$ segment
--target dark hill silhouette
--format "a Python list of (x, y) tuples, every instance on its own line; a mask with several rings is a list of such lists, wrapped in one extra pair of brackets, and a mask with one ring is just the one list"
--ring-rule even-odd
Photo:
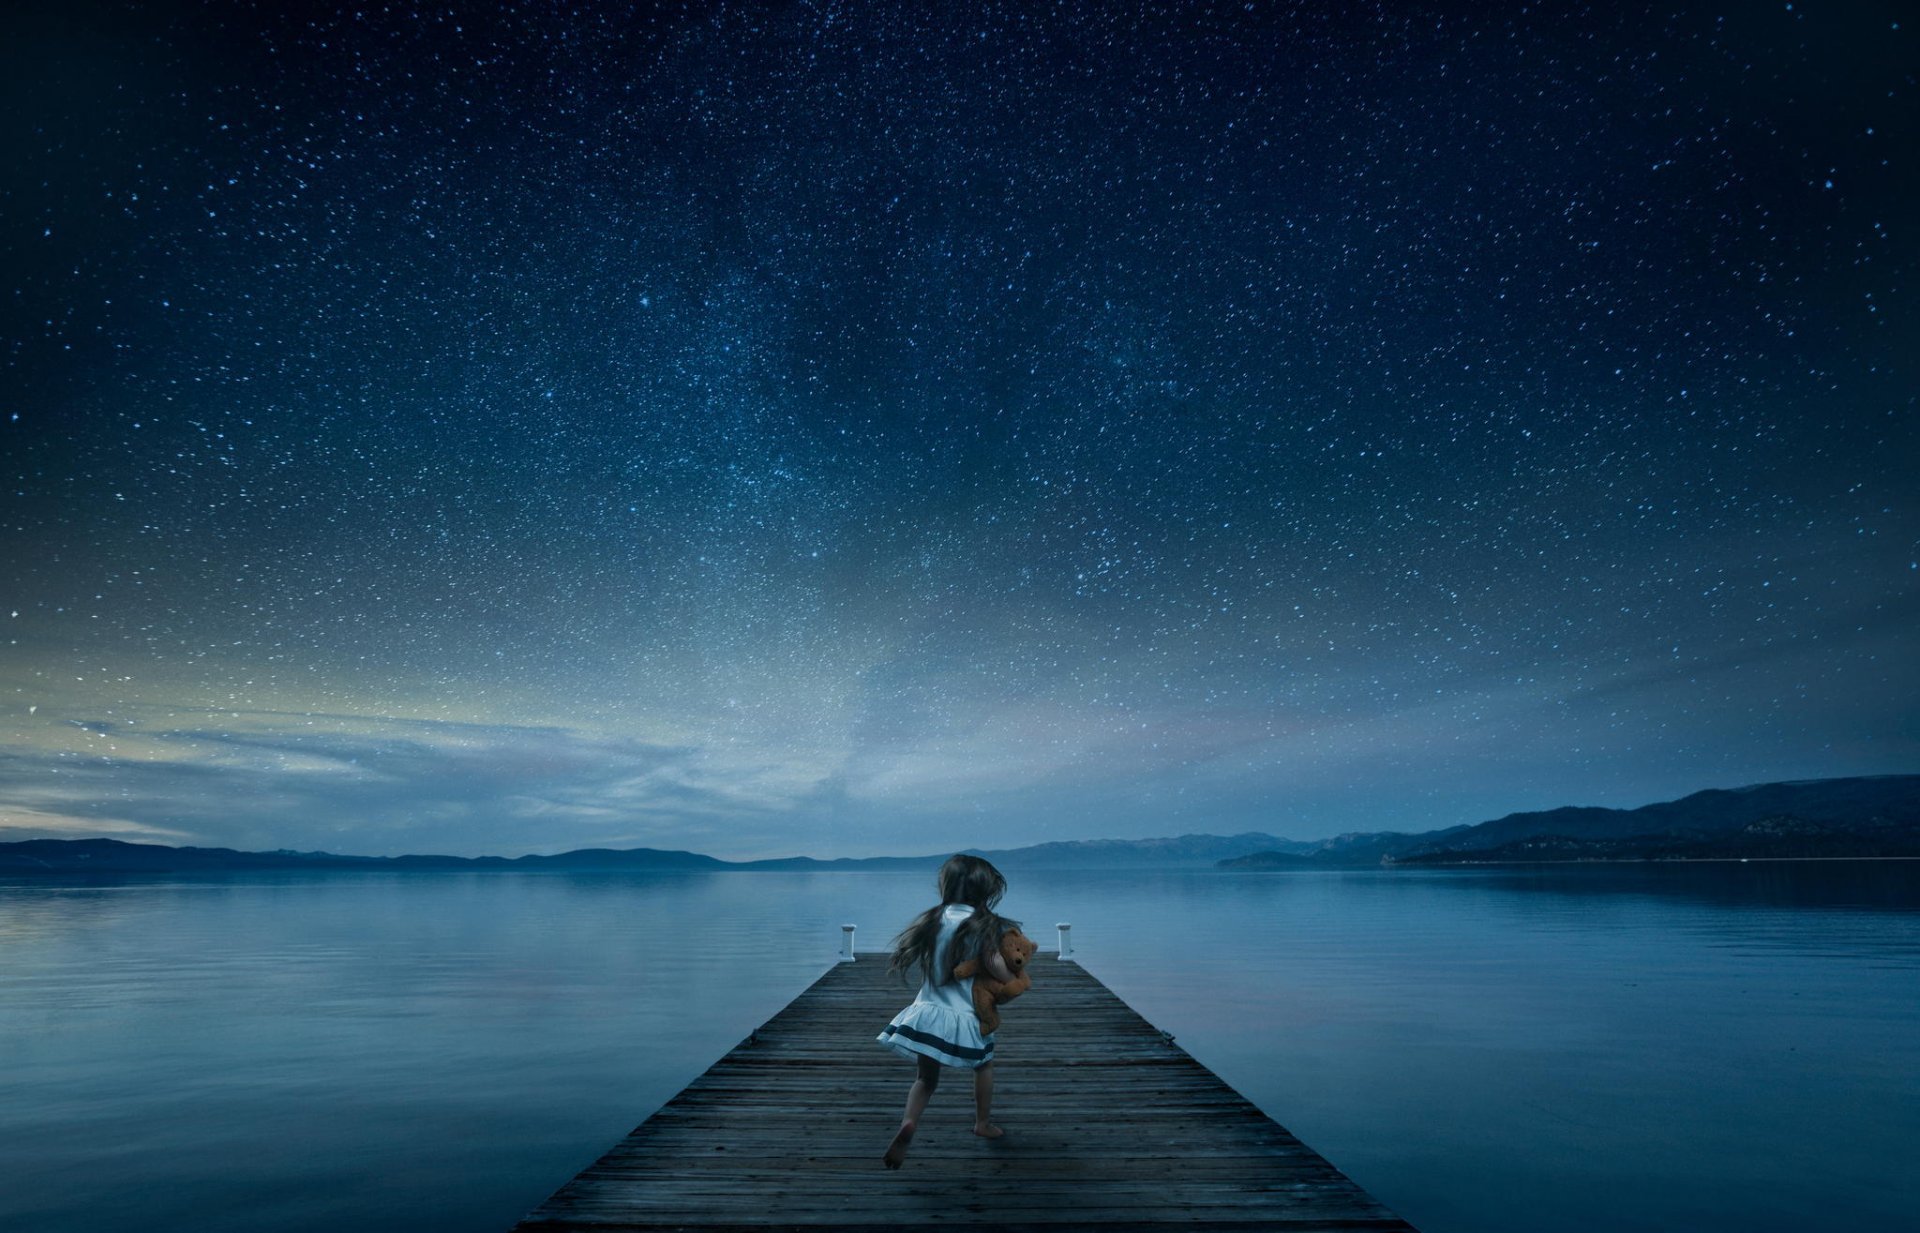
[[(1009, 871), (1052, 869), (1272, 869), (1529, 860), (1920, 855), (1920, 774), (1780, 782), (1699, 792), (1677, 800), (1627, 810), (1575, 806), (1511, 814), (1488, 822), (1421, 833), (1357, 832), (1308, 843), (1256, 832), (1228, 836), (1196, 834), (1148, 839), (1049, 842), (1015, 849), (975, 850)], [(553, 855), (459, 857), (439, 855), (376, 857), (293, 851), (248, 852), (224, 848), (179, 847), (95, 838), (0, 843), (0, 873), (79, 872), (126, 873), (275, 869), (448, 870), (519, 872), (847, 870), (933, 870), (947, 854), (826, 860), (805, 857), (733, 862), (689, 851), (653, 849), (585, 849)]]
[[(527, 872), (666, 871), (934, 870), (949, 852), (921, 856), (820, 860), (809, 856), (734, 862), (688, 851), (651, 849), (586, 849), (551, 855), (461, 857), (438, 855), (374, 857), (285, 850), (252, 852), (223, 848), (175, 847), (98, 838), (79, 840), (43, 839), (0, 844), (0, 872), (108, 872), (119, 873), (281, 869), (450, 870)], [(1295, 842), (1254, 832), (1232, 837), (1198, 835), (1140, 840), (1106, 840), (1048, 843), (1025, 848), (977, 852), (1008, 870), (1051, 868), (1209, 868), (1221, 857)]]
[(433, 855), (371, 857), (285, 850), (250, 852), (224, 848), (174, 847), (106, 839), (64, 840), (42, 839), (0, 844), (0, 872), (169, 872), (288, 869), (570, 871), (609, 870), (718, 870), (734, 867), (728, 862), (691, 852), (642, 848), (625, 850), (588, 849), (551, 856), (531, 855), (512, 859), (494, 856), (470, 858)]
[[(1677, 800), (1628, 809), (1573, 807), (1510, 814), (1482, 824), (1420, 834), (1375, 833), (1343, 836), (1327, 841), (1308, 854), (1311, 866), (1387, 863), (1436, 864), (1516, 860), (1855, 857), (1902, 857), (1920, 854), (1920, 775), (1888, 775), (1767, 783), (1732, 789), (1708, 789)], [(1239, 870), (1300, 868), (1296, 852), (1255, 853), (1220, 865)]]

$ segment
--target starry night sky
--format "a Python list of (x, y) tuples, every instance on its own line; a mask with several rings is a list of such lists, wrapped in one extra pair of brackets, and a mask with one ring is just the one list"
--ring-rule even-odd
[(831, 856), (1204, 831), (1420, 830), (1565, 803), (1628, 805), (1761, 780), (1920, 769), (1920, 555), (1915, 22), (1896, 5), (1106, 5), (1063, 3), (480, 6), (48, 3), (9, 6), (0, 50), (4, 565), (0, 567), (0, 838), (91, 835), (262, 848), (513, 854), (599, 845)]

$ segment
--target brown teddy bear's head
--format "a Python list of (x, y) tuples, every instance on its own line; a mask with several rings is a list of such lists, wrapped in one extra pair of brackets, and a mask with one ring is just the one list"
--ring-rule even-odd
[(1037, 944), (1016, 929), (1008, 931), (1002, 938), (1000, 946), (1002, 957), (1010, 971), (1016, 976), (1023, 972), (1029, 960), (1037, 951)]

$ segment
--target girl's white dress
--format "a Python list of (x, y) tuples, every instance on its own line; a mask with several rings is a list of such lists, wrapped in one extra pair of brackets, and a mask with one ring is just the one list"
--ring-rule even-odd
[(928, 973), (914, 1001), (893, 1018), (876, 1039), (908, 1059), (924, 1055), (946, 1065), (976, 1069), (992, 1061), (994, 1037), (983, 1033), (972, 1002), (973, 978), (935, 983), (934, 973), (949, 973), (955, 961), (948, 952), (959, 924), (975, 911), (970, 905), (952, 904), (944, 909), (934, 951), (934, 972)]

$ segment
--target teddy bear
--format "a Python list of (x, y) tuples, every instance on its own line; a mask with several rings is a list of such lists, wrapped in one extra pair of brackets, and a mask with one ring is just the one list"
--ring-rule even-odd
[(1010, 928), (1001, 937), (1000, 954), (1012, 976), (1011, 980), (1001, 981), (984, 972), (978, 958), (969, 959), (953, 967), (953, 974), (956, 979), (975, 978), (972, 990), (973, 1003), (983, 1031), (990, 1034), (997, 1030), (999, 1023), (997, 1005), (1013, 999), (1030, 988), (1031, 978), (1027, 970), (1028, 961), (1037, 951), (1037, 945), (1016, 928)]

